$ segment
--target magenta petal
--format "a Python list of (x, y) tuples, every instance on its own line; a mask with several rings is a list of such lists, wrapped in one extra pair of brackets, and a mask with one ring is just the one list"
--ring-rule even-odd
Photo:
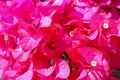
[(18, 37), (18, 25), (17, 24), (9, 26), (1, 31), (4, 33), (5, 32), (10, 35), (14, 35), (14, 36)]
[(3, 74), (3, 70), (0, 70), (0, 78), (2, 78)]
[(7, 67), (8, 63), (8, 61), (2, 58), (0, 58), (0, 66), (1, 64), (0, 69), (3, 69)]
[(6, 6), (4, 3), (0, 2), (0, 16), (1, 20), (8, 23), (12, 23), (13, 21), (13, 8)]
[(107, 75), (109, 75), (109, 69), (110, 71), (109, 66), (109, 65), (107, 61), (108, 60), (103, 59), (102, 64), (103, 62), (104, 69)]
[(47, 69), (44, 69), (36, 70), (37, 72), (44, 76), (50, 76), (53, 72), (56, 66), (52, 66)]
[(42, 17), (41, 20), (41, 27), (49, 27), (51, 23), (51, 21), (52, 21), (50, 17), (46, 16), (48, 17)]
[(27, 51), (32, 49), (36, 47), (37, 45), (37, 41), (30, 37), (27, 37), (23, 38), (20, 42), (22, 47), (24, 51)]
[(28, 12), (26, 11), (22, 8), (16, 8), (14, 12), (14, 13), (16, 16), (17, 17), (20, 19), (22, 19), (26, 22), (28, 23), (32, 23), (33, 21), (33, 20), (29, 14), (30, 13), (26, 13)]
[(104, 20), (103, 16), (99, 15), (95, 14), (97, 15), (93, 15), (90, 20), (90, 28), (100, 31)]
[(20, 57), (16, 59), (21, 62), (22, 62), (26, 61), (29, 57), (30, 55), (30, 51), (26, 51), (28, 52), (24, 52), (19, 56)]
[(94, 33), (89, 36), (86, 37), (90, 40), (94, 40), (98, 35), (98, 31), (97, 30), (93, 32)]
[(33, 76), (33, 71), (31, 70), (29, 70), (22, 75), (15, 79), (18, 80), (27, 80), (25, 79), (30, 80), (31, 80)]
[(21, 47), (17, 47), (12, 53), (12, 55), (14, 59), (18, 59), (18, 58), (22, 53), (23, 51)]
[[(21, 7), (21, 5), (26, 1), (24, 0), (14, 0), (12, 1), (13, 5), (14, 5), (17, 7)], [(17, 5), (15, 5), (15, 4), (16, 4)]]
[(56, 78), (58, 78), (67, 79), (70, 73), (70, 68), (67, 62), (63, 61), (62, 60), (59, 64), (59, 71), (57, 75), (56, 74)]
[(17, 71), (13, 70), (8, 70), (10, 71), (6, 71), (5, 74), (6, 76), (10, 77), (14, 77), (17, 73)]
[(55, 0), (53, 4), (51, 5), (55, 5), (54, 6), (56, 5), (58, 6), (62, 5), (62, 4), (64, 0)]
[(87, 76), (87, 72), (84, 68), (77, 79), (78, 80), (82, 79)]
[[(34, 10), (34, 5), (32, 1), (34, 0), (25, 0), (21, 6), (23, 7), (21, 8), (23, 8), (28, 12), (33, 12)], [(20, 2), (21, 2), (21, 1), (20, 0)]]
[(118, 0), (111, 0), (112, 3), (115, 7), (120, 8), (120, 1)]

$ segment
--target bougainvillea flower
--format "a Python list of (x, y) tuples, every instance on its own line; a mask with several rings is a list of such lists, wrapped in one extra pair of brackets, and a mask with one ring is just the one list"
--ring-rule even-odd
[[(95, 18), (95, 14), (93, 17), (96, 19), (91, 20), (90, 22), (90, 26), (91, 28), (96, 30), (97, 28), (98, 32), (98, 33), (97, 37), (98, 35), (97, 39), (98, 45), (103, 47), (107, 50), (114, 53), (115, 52), (111, 47), (110, 49), (111, 45), (109, 44), (110, 40), (109, 42), (110, 37), (115, 36), (119, 36), (119, 28), (118, 30), (119, 26), (119, 22), (115, 20), (109, 19), (105, 19), (101, 16), (100, 15), (96, 15), (96, 16)], [(102, 41), (103, 45), (100, 44)], [(101, 21), (100, 23), (99, 21), (100, 19)], [(97, 20), (98, 19), (98, 22)], [(94, 25), (95, 24), (97, 25)], [(113, 51), (110, 51), (111, 50)]]
[(82, 67), (83, 65), (83, 69), (79, 77), (78, 76), (78, 80), (81, 79), (83, 79), (87, 77), (85, 76), (89, 76), (89, 79), (101, 79), (99, 78), (103, 79), (107, 79), (108, 74), (109, 70), (109, 67), (107, 62), (105, 58), (103, 58), (103, 53), (102, 53), (96, 49), (94, 48), (87, 47), (79, 48), (80, 47), (77, 48), (71, 52), (71, 48), (70, 50), (68, 49), (67, 51), (70, 56), (71, 59), (72, 57), (72, 61), (76, 62), (80, 62), (79, 63)]
[(120, 1), (118, 0), (61, 0), (1, 0), (0, 3), (0, 66), (0, 79), (9, 80), (67, 80), (119, 80), (120, 70), (120, 65), (118, 61), (120, 60), (120, 45), (119, 47), (120, 41)]

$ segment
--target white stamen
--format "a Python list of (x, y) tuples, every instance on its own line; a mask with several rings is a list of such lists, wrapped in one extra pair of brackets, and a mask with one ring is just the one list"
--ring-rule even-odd
[(91, 66), (96, 67), (97, 66), (97, 62), (96, 61), (92, 61), (91, 64)]
[(6, 41), (10, 38), (6, 35), (4, 37), (5, 42)]
[(105, 22), (103, 25), (103, 28), (108, 29), (109, 28), (109, 24)]

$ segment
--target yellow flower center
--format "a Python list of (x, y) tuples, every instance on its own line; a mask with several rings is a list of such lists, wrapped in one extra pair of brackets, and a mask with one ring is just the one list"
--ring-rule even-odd
[(76, 5), (80, 3), (79, 2), (78, 0), (74, 0), (74, 4)]
[(5, 42), (6, 41), (10, 38), (6, 35), (4, 37)]
[(108, 29), (109, 28), (109, 24), (105, 22), (103, 25), (103, 28)]
[(74, 31), (70, 31), (69, 33), (69, 37), (70, 35), (72, 37), (74, 33)]
[(92, 61), (91, 64), (91, 66), (96, 67), (97, 66), (97, 62), (96, 61)]
[(77, 29), (76, 27), (75, 29), (69, 32), (69, 36), (72, 37)]

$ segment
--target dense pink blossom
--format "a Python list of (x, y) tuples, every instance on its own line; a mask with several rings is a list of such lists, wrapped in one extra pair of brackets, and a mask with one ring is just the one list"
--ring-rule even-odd
[(118, 0), (1, 0), (0, 3), (0, 80), (119, 80), (120, 78), (120, 63), (119, 65), (120, 57), (120, 1)]

